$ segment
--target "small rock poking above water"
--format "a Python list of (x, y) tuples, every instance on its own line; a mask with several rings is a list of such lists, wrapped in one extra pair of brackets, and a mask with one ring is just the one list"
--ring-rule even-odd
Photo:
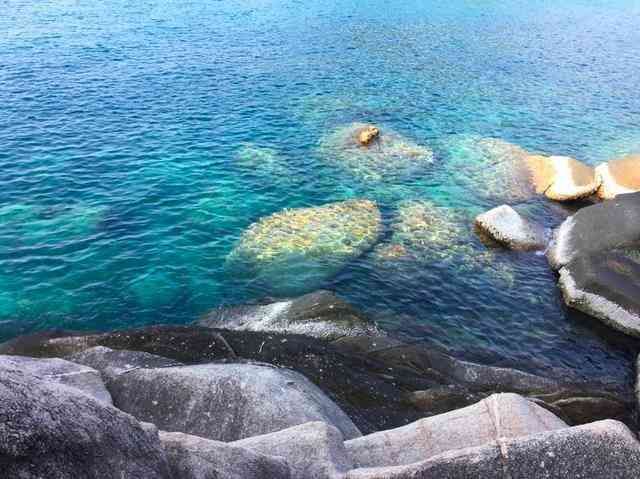
[(600, 185), (597, 193), (600, 198), (605, 199), (611, 199), (621, 194), (631, 193), (640, 191), (640, 154), (634, 154), (615, 160), (604, 163), (596, 167), (596, 173), (598, 177)]
[(487, 235), (494, 240), (514, 250), (543, 250), (546, 246), (546, 241), (544, 229), (543, 227), (524, 218), (516, 211), (511, 207), (507, 205), (502, 205), (484, 213), (476, 217), (475, 222), (476, 227), (483, 233)]
[(561, 156), (549, 156), (534, 155), (526, 157), (526, 162), (530, 172), (533, 184), (537, 193), (544, 194), (547, 198), (558, 201), (576, 200), (594, 194), (598, 188), (599, 181), (593, 168), (573, 158)]
[(373, 246), (381, 232), (381, 215), (375, 203), (368, 200), (352, 200), (315, 207), (284, 210), (266, 217), (251, 225), (243, 234), (227, 259), (227, 265), (239, 273), (258, 280), (269, 290), (276, 294), (298, 293), (300, 289), (315, 289), (325, 280), (337, 273), (345, 264)]
[(367, 125), (359, 130), (357, 133), (357, 139), (358, 143), (362, 146), (369, 146), (374, 140), (378, 138), (380, 134), (380, 130), (376, 127), (372, 125)]
[(321, 290), (292, 299), (288, 299), (267, 304), (245, 305), (215, 308), (198, 321), (201, 326), (238, 330), (261, 331), (267, 331), (294, 334), (303, 334), (328, 339), (335, 339), (345, 336), (354, 336), (367, 335), (375, 336), (383, 334), (374, 324), (350, 304), (338, 297), (333, 292)]

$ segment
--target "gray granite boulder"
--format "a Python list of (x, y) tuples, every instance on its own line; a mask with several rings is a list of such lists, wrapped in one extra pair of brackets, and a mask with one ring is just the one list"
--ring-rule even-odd
[(181, 433), (174, 433), (160, 432), (160, 439), (166, 453), (173, 478), (181, 479), (288, 479), (292, 477), (288, 464), (283, 458), (272, 455), (265, 455), (246, 449), (221, 442)]
[(619, 422), (608, 420), (586, 425), (554, 430), (517, 438), (502, 438), (481, 447), (459, 449), (446, 452), (423, 461), (404, 466), (357, 469), (347, 474), (346, 479), (416, 479), (420, 478), (457, 479), (529, 479), (536, 478), (555, 479), (578, 478), (601, 479), (634, 479), (640, 475), (640, 444), (628, 428)]
[(287, 459), (292, 471), (292, 479), (335, 479), (342, 478), (353, 466), (345, 448), (342, 435), (335, 427), (319, 422), (312, 422), (273, 433), (244, 439), (230, 444), (262, 453), (281, 456)]
[(142, 425), (131, 416), (72, 387), (15, 369), (6, 362), (0, 366), (0, 461), (1, 477), (27, 479), (60, 479), (77, 478), (100, 479), (171, 479), (165, 456), (155, 430)]
[(405, 465), (420, 461), (452, 449), (481, 446), (501, 438), (518, 437), (568, 427), (563, 421), (548, 411), (516, 394), (496, 394), (473, 405), (446, 413), (417, 421), (406, 426), (391, 430), (382, 431), (348, 441), (344, 444), (356, 467), (372, 467)]
[(328, 339), (335, 339), (343, 336), (378, 335), (383, 333), (365, 316), (348, 303), (329, 291), (320, 290), (297, 298), (284, 300), (262, 305), (246, 305), (216, 308), (210, 312), (197, 323), (203, 326), (237, 330), (262, 331), (296, 334), (301, 334)]
[(165, 431), (188, 433), (211, 439), (227, 442), (276, 431), (311, 421), (322, 421), (336, 426), (346, 438), (360, 437), (360, 432), (346, 414), (316, 386), (297, 372), (262, 364), (227, 363), (148, 369), (136, 369), (119, 376), (108, 384), (116, 406), (143, 421), (152, 422)]
[(587, 256), (616, 248), (630, 246), (640, 243), (640, 193), (633, 193), (620, 195), (613, 199), (581, 209), (562, 223), (555, 231), (551, 246), (547, 252), (547, 257), (552, 267), (557, 270), (567, 265), (573, 260), (581, 256)]
[(56, 382), (73, 387), (99, 400), (108, 404), (112, 404), (112, 399), (108, 391), (103, 382), (99, 372), (95, 369), (57, 358), (33, 358), (22, 356), (14, 356), (0, 355), (0, 368), (7, 368), (19, 370), (42, 378), (47, 380)]
[(542, 226), (535, 224), (521, 216), (518, 212), (508, 205), (502, 205), (477, 216), (474, 223), (481, 233), (503, 245), (511, 249), (518, 250), (540, 250), (545, 248), (546, 244), (544, 229)]

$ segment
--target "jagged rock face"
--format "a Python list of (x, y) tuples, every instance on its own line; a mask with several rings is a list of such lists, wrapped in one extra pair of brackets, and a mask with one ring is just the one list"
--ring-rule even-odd
[(222, 364), (211, 364), (150, 369), (137, 369), (121, 375), (109, 383), (109, 387), (116, 406), (143, 421), (153, 423), (163, 430), (183, 432), (226, 442), (276, 431), (311, 421), (322, 421), (336, 426), (348, 438), (360, 436), (360, 432), (346, 414), (316, 386), (296, 372), (267, 365), (226, 363)]
[(50, 359), (36, 358), (32, 358), (21, 356), (10, 356), (0, 355), (0, 367), (11, 368), (33, 375), (37, 376), (49, 381), (56, 382), (75, 388), (99, 400), (108, 404), (112, 404), (112, 399), (102, 380), (100, 373), (95, 369), (61, 359), (55, 358)]
[(551, 156), (531, 155), (525, 160), (530, 172), (532, 182), (537, 193), (544, 194), (547, 198), (558, 201), (564, 201), (575, 200), (589, 196), (595, 193), (600, 183), (593, 168), (573, 158), (561, 156)]
[(72, 477), (98, 479), (117, 479), (128, 478), (151, 479), (171, 479), (168, 466), (157, 436), (157, 431), (141, 425), (132, 417), (76, 389), (17, 370), (4, 363), (0, 368), (0, 463), (2, 467), (2, 477), (32, 479), (67, 479)]
[(177, 433), (160, 432), (160, 439), (166, 454), (174, 478), (185, 479), (266, 479), (294, 479), (287, 462), (284, 458), (271, 455), (260, 454), (251, 450), (187, 434)]
[(596, 170), (600, 185), (597, 193), (600, 198), (605, 199), (611, 199), (623, 194), (631, 193), (640, 191), (640, 154), (631, 155), (599, 165)]
[(212, 310), (197, 323), (203, 326), (238, 330), (259, 331), (267, 331), (294, 334), (303, 334), (328, 339), (334, 339), (345, 336), (371, 335), (375, 336), (383, 334), (367, 317), (363, 315), (348, 303), (329, 291), (319, 291), (296, 298), (285, 300), (263, 305), (246, 305), (231, 307), (223, 307)]
[[(392, 130), (384, 129), (378, 132), (378, 137), (368, 133), (364, 139), (372, 137), (369, 141), (368, 146), (364, 147), (360, 141), (360, 134), (367, 129), (368, 125), (360, 123), (353, 123), (329, 133), (321, 140), (319, 148), (320, 155), (329, 163), (366, 184), (387, 184), (414, 178), (424, 173), (433, 162), (434, 158), (433, 152), (429, 149), (403, 137)], [(374, 137), (376, 143), (371, 143)]]
[(502, 205), (476, 217), (475, 224), (482, 232), (490, 237), (494, 240), (512, 249), (519, 250), (537, 250), (544, 249), (546, 243), (545, 238), (544, 229), (539, 225), (535, 224), (524, 218), (516, 211), (508, 205)]
[(307, 290), (319, 286), (323, 281), (337, 273), (347, 262), (359, 256), (376, 242), (381, 231), (381, 215), (375, 203), (367, 200), (352, 200), (316, 207), (285, 210), (264, 218), (250, 226), (243, 234), (227, 259), (227, 266), (240, 273), (256, 278), (269, 290), (275, 293), (290, 293), (291, 281), (296, 281)]

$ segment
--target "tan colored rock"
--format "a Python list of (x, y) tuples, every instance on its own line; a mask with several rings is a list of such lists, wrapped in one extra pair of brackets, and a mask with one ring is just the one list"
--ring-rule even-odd
[(372, 125), (367, 125), (358, 131), (357, 137), (358, 143), (362, 146), (367, 146), (371, 143), (377, 138), (379, 137), (380, 132), (378, 128)]
[(599, 185), (599, 180), (593, 168), (573, 158), (562, 156), (553, 156), (531, 155), (526, 158), (526, 163), (531, 175), (531, 180), (537, 193), (544, 194), (547, 198), (558, 201), (565, 201), (579, 199), (595, 193)]
[(599, 165), (595, 170), (600, 182), (599, 188), (597, 192), (598, 196), (603, 199), (610, 199), (614, 198), (618, 195), (640, 191), (640, 154), (634, 154)]

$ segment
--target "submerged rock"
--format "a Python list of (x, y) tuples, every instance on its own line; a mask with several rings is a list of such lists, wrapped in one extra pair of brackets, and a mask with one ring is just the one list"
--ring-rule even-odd
[(221, 442), (181, 433), (160, 432), (160, 439), (165, 450), (174, 479), (294, 479), (284, 458), (258, 453), (246, 448), (238, 447)]
[[(392, 183), (401, 180), (410, 179), (422, 173), (434, 160), (433, 152), (428, 148), (415, 143), (390, 130), (381, 129), (376, 136), (373, 129), (368, 130), (371, 126), (360, 123), (354, 123), (331, 132), (320, 141), (320, 153), (327, 162), (335, 165), (359, 180), (369, 183)], [(363, 131), (369, 132), (364, 139), (368, 139), (367, 147), (363, 147), (360, 136)], [(371, 143), (375, 137), (375, 144)]]
[(514, 250), (537, 250), (544, 249), (546, 241), (544, 230), (540, 225), (535, 224), (524, 218), (516, 211), (511, 207), (507, 205), (502, 205), (484, 213), (476, 217), (475, 223), (482, 233), (487, 235), (494, 240)]
[(359, 256), (376, 242), (381, 231), (381, 215), (375, 203), (367, 200), (352, 200), (316, 207), (285, 210), (266, 217), (251, 225), (242, 235), (235, 247), (227, 258), (227, 264), (239, 272), (262, 281), (272, 292), (287, 294), (292, 289), (297, 292), (294, 282), (300, 287), (307, 289), (317, 288), (323, 281), (337, 273), (349, 261)]
[(620, 159), (607, 162), (600, 165), (596, 168), (596, 173), (598, 177), (600, 185), (597, 193), (600, 198), (605, 199), (611, 199), (621, 194), (631, 193), (640, 191), (640, 153), (633, 155), (629, 155)]
[(171, 477), (155, 428), (143, 426), (132, 417), (74, 388), (17, 370), (5, 364), (0, 366), (0, 458), (2, 477), (11, 478), (38, 479), (44, 477), (53, 479), (80, 478), (120, 479), (124, 477), (146, 479), (167, 479)]
[(369, 319), (348, 303), (329, 291), (319, 291), (299, 297), (262, 305), (246, 305), (217, 308), (206, 314), (198, 323), (203, 326), (238, 330), (259, 331), (266, 331), (295, 334), (303, 334), (328, 339), (335, 339), (343, 336), (378, 335), (383, 334)]
[(593, 168), (573, 158), (561, 156), (549, 156), (533, 155), (526, 158), (526, 162), (530, 172), (533, 184), (537, 193), (544, 194), (547, 198), (558, 201), (576, 200), (594, 194), (600, 183)]
[(280, 155), (278, 151), (272, 148), (259, 146), (252, 143), (248, 143), (241, 146), (236, 153), (234, 157), (235, 163), (248, 173), (268, 180), (273, 184), (292, 181), (293, 175), (285, 159)]

